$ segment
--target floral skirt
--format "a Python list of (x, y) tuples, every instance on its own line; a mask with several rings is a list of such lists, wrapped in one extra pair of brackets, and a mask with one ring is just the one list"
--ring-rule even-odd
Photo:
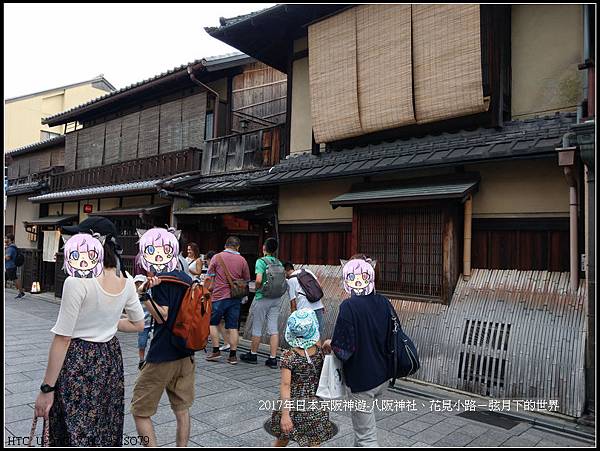
[(294, 426), (293, 430), (288, 434), (283, 433), (280, 426), (281, 418), (281, 411), (277, 410), (272, 412), (271, 423), (271, 432), (279, 439), (294, 440), (301, 446), (305, 447), (319, 445), (333, 437), (333, 428), (329, 418), (329, 412), (325, 410), (305, 410), (303, 411), (293, 410), (289, 413)]
[(63, 366), (57, 381), (54, 402), (49, 414), (50, 446), (122, 446), (124, 418), (124, 376), (122, 355), (119, 340), (115, 337), (106, 343), (96, 343), (74, 338), (71, 342)]

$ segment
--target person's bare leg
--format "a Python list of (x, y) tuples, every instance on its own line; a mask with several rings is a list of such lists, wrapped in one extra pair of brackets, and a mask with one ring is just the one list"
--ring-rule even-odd
[(279, 335), (277, 334), (275, 335), (271, 335), (270, 338), (270, 357), (276, 357), (277, 355), (279, 340)]
[(140, 348), (139, 351), (139, 357), (140, 361), (144, 360), (145, 356), (145, 349)]
[(190, 435), (190, 421), (189, 410), (187, 409), (185, 410), (175, 411), (176, 420), (177, 426), (176, 439), (176, 443), (177, 447), (187, 447)]
[(140, 417), (133, 415), (134, 418), (137, 432), (140, 437), (148, 438), (148, 442), (143, 444), (144, 446), (151, 447), (157, 447), (155, 432), (150, 417)]
[(257, 353), (259, 348), (261, 336), (252, 336), (251, 345), (251, 349), (252, 353)]
[(23, 293), (22, 284), (20, 279), (16, 279), (15, 281), (15, 285), (17, 289), (20, 293)]
[(219, 330), (217, 326), (210, 325), (211, 343), (213, 348), (218, 348), (220, 344), (219, 334)]
[(219, 332), (223, 338), (224, 345), (226, 346), (231, 344), (229, 337), (228, 330), (224, 328), (226, 327), (222, 321), (217, 327)]
[(235, 351), (237, 350), (237, 346), (239, 342), (239, 333), (237, 329), (228, 329), (229, 343), (231, 347), (231, 351)]
[(275, 444), (274, 442), (274, 447), (285, 447), (288, 445), (289, 441), (290, 440), (284, 439), (276, 439)]

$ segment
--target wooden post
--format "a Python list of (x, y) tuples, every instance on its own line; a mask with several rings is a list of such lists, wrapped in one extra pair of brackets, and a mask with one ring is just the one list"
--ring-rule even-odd
[(469, 280), (471, 275), (471, 252), (472, 230), (472, 195), (469, 195), (466, 200), (464, 206), (464, 233), (463, 264), (463, 280)]

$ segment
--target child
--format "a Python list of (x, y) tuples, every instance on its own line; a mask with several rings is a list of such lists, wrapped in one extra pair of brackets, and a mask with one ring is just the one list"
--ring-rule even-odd
[[(274, 411), (271, 420), (272, 433), (278, 438), (273, 446), (285, 447), (291, 438), (301, 446), (318, 446), (323, 442), (329, 440), (333, 435), (333, 430), (329, 418), (329, 413), (325, 410), (309, 408), (309, 401), (319, 401), (316, 395), (324, 359), (324, 355), (321, 347), (316, 345), (319, 340), (319, 329), (317, 317), (312, 309), (301, 309), (292, 313), (288, 320), (285, 337), (291, 348), (283, 352), (281, 363), (281, 401), (292, 401), (292, 409), (286, 408), (283, 404), (280, 411)], [(306, 407), (300, 410), (295, 408), (298, 400), (304, 400)]]
[[(145, 350), (149, 340), (152, 327), (152, 317), (145, 307), (143, 303), (142, 306), (144, 313), (144, 319), (145, 323), (143, 332), (138, 332), (138, 342), (139, 360), (138, 368), (141, 370), (145, 362)], [(143, 275), (137, 275), (134, 279), (137, 289), (141, 285), (147, 281), (147, 277)]]

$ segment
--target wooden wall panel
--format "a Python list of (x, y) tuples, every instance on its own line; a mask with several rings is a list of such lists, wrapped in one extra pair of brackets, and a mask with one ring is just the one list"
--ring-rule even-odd
[(533, 230), (531, 225), (525, 226), (516, 222), (512, 228), (509, 223), (503, 223), (501, 229), (489, 229), (490, 226), (474, 227), (472, 245), (472, 268), (492, 269), (543, 270), (561, 272), (569, 270), (569, 242), (568, 219), (564, 219), (564, 225), (554, 223), (546, 224), (544, 219), (539, 219), (538, 230)]
[(309, 264), (340, 265), (340, 259), (346, 259), (350, 256), (349, 249), (350, 251), (351, 232), (343, 232), (335, 231), (333, 232), (284, 232), (279, 234), (280, 245), (278, 255), (282, 261), (290, 261), (295, 264)]

